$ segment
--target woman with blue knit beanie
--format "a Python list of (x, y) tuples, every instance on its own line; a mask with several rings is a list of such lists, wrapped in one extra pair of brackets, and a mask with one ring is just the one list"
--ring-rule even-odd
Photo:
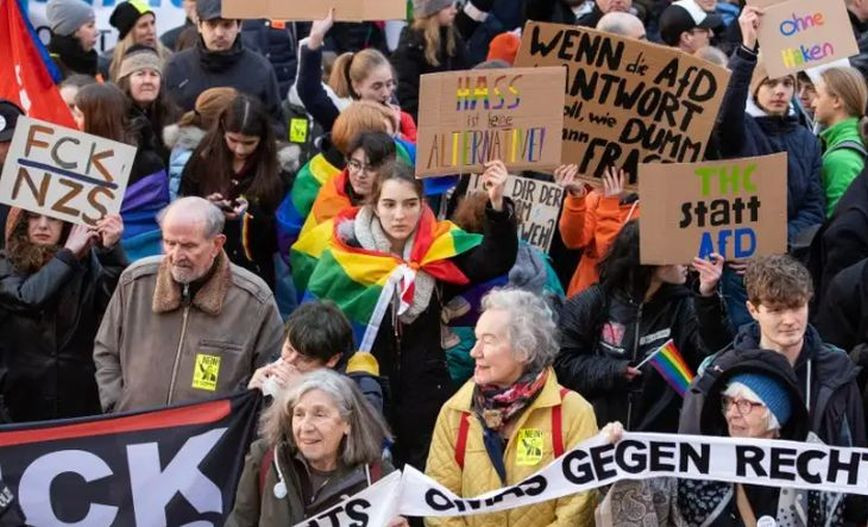
[[(653, 517), (662, 526), (752, 527), (757, 525), (806, 527), (843, 525), (844, 494), (702, 480), (655, 478), (647, 481), (622, 481), (614, 486), (598, 509), (598, 526), (628, 525), (624, 504), (629, 504), (629, 516), (635, 516), (638, 507), (645, 507), (643, 525), (653, 525)], [(700, 424), (702, 435), (726, 436), (749, 439), (783, 439), (793, 441), (819, 442), (818, 438), (810, 433), (806, 406), (799, 393), (796, 376), (786, 359), (780, 354), (764, 350), (755, 350), (746, 355), (743, 361), (728, 370), (716, 372), (717, 378), (708, 393), (701, 411)], [(621, 433), (619, 423), (612, 423), (605, 428), (611, 440), (618, 441)]]

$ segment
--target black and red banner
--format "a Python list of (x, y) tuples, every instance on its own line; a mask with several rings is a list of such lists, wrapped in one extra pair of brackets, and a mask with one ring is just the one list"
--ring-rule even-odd
[(231, 510), (245, 455), (253, 436), (260, 396), (258, 391), (249, 391), (227, 398), (151, 411), (87, 418), (0, 427), (0, 472), (2, 479), (20, 503), (29, 524), (35, 527), (73, 525), (93, 527), (145, 526), (221, 526)]

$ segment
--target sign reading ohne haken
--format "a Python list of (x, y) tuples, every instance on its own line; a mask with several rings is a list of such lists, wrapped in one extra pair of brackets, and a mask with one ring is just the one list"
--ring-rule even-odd
[(692, 164), (644, 164), (639, 167), (639, 186), (642, 199), (642, 215), (640, 235), (640, 255), (642, 264), (686, 264), (697, 256), (704, 258), (711, 253), (721, 254), (728, 260), (750, 258), (754, 256), (785, 253), (787, 249), (787, 153), (768, 156)]
[(357, 22), (363, 21), (404, 20), (407, 14), (407, 3), (403, 0), (318, 0), (306, 2), (302, 0), (222, 0), (222, 17), (229, 19), (251, 19), (268, 18), (274, 20), (287, 20), (310, 21), (326, 18), (330, 8), (335, 8), (335, 18), (339, 21)]
[(519, 68), (463, 71), (423, 75), (421, 79), (416, 171), (418, 177), (482, 171), (484, 162), (499, 159), (510, 169), (549, 169), (557, 167), (561, 161), (561, 131), (563, 127), (563, 86), (566, 76), (562, 67), (547, 68)]
[[(551, 245), (557, 226), (557, 222), (563, 198), (563, 188), (554, 183), (517, 176), (509, 175), (504, 195), (512, 199), (515, 207), (515, 214), (519, 224), (519, 235), (523, 240), (547, 253)], [(484, 190), (481, 177), (475, 174), (470, 177), (468, 192)]]
[[(854, 55), (859, 54), (858, 46), (850, 24), (846, 8), (843, 0), (792, 0), (765, 7), (758, 33), (758, 37), (769, 76), (773, 78), (778, 78)], [(748, 4), (757, 5), (757, 0), (750, 0)]]
[(638, 163), (663, 162), (696, 162), (702, 160), (729, 78), (728, 70), (674, 49), (581, 27), (529, 22), (525, 29), (516, 62), (516, 66), (567, 66), (567, 80), (563, 87), (566, 92), (565, 117), (563, 134), (564, 162), (578, 164), (581, 177), (598, 183), (604, 171), (611, 166), (622, 167), (634, 177)]
[(91, 226), (105, 215), (119, 212), (136, 152), (136, 147), (22, 116), (18, 121), (16, 129), (0, 179), (0, 202), (65, 221)]

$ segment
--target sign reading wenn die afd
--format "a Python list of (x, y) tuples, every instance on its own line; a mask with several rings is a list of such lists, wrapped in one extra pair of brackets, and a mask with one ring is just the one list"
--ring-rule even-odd
[(690, 164), (639, 164), (639, 192), (642, 197), (642, 216), (640, 234), (640, 258), (642, 264), (664, 265), (689, 263), (694, 257), (704, 258), (713, 253), (721, 254), (728, 260), (748, 259), (755, 256), (786, 253), (787, 248), (787, 153), (767, 156)]
[(65, 221), (90, 226), (107, 214), (119, 213), (136, 152), (136, 147), (23, 116), (19, 121), (0, 178), (0, 202)]
[(508, 169), (519, 170), (555, 169), (561, 162), (565, 71), (563, 67), (474, 70), (429, 74), (421, 76), (416, 171), (416, 177), (433, 176), (482, 171), (484, 162), (500, 159)]

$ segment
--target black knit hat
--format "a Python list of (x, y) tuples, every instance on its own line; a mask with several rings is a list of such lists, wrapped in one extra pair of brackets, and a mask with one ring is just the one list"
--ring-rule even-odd
[(110, 16), (109, 23), (119, 31), (119, 40), (123, 39), (132, 29), (141, 17), (149, 13), (155, 16), (154, 12), (150, 8), (147, 3), (140, 0), (131, 0), (118, 4)]

